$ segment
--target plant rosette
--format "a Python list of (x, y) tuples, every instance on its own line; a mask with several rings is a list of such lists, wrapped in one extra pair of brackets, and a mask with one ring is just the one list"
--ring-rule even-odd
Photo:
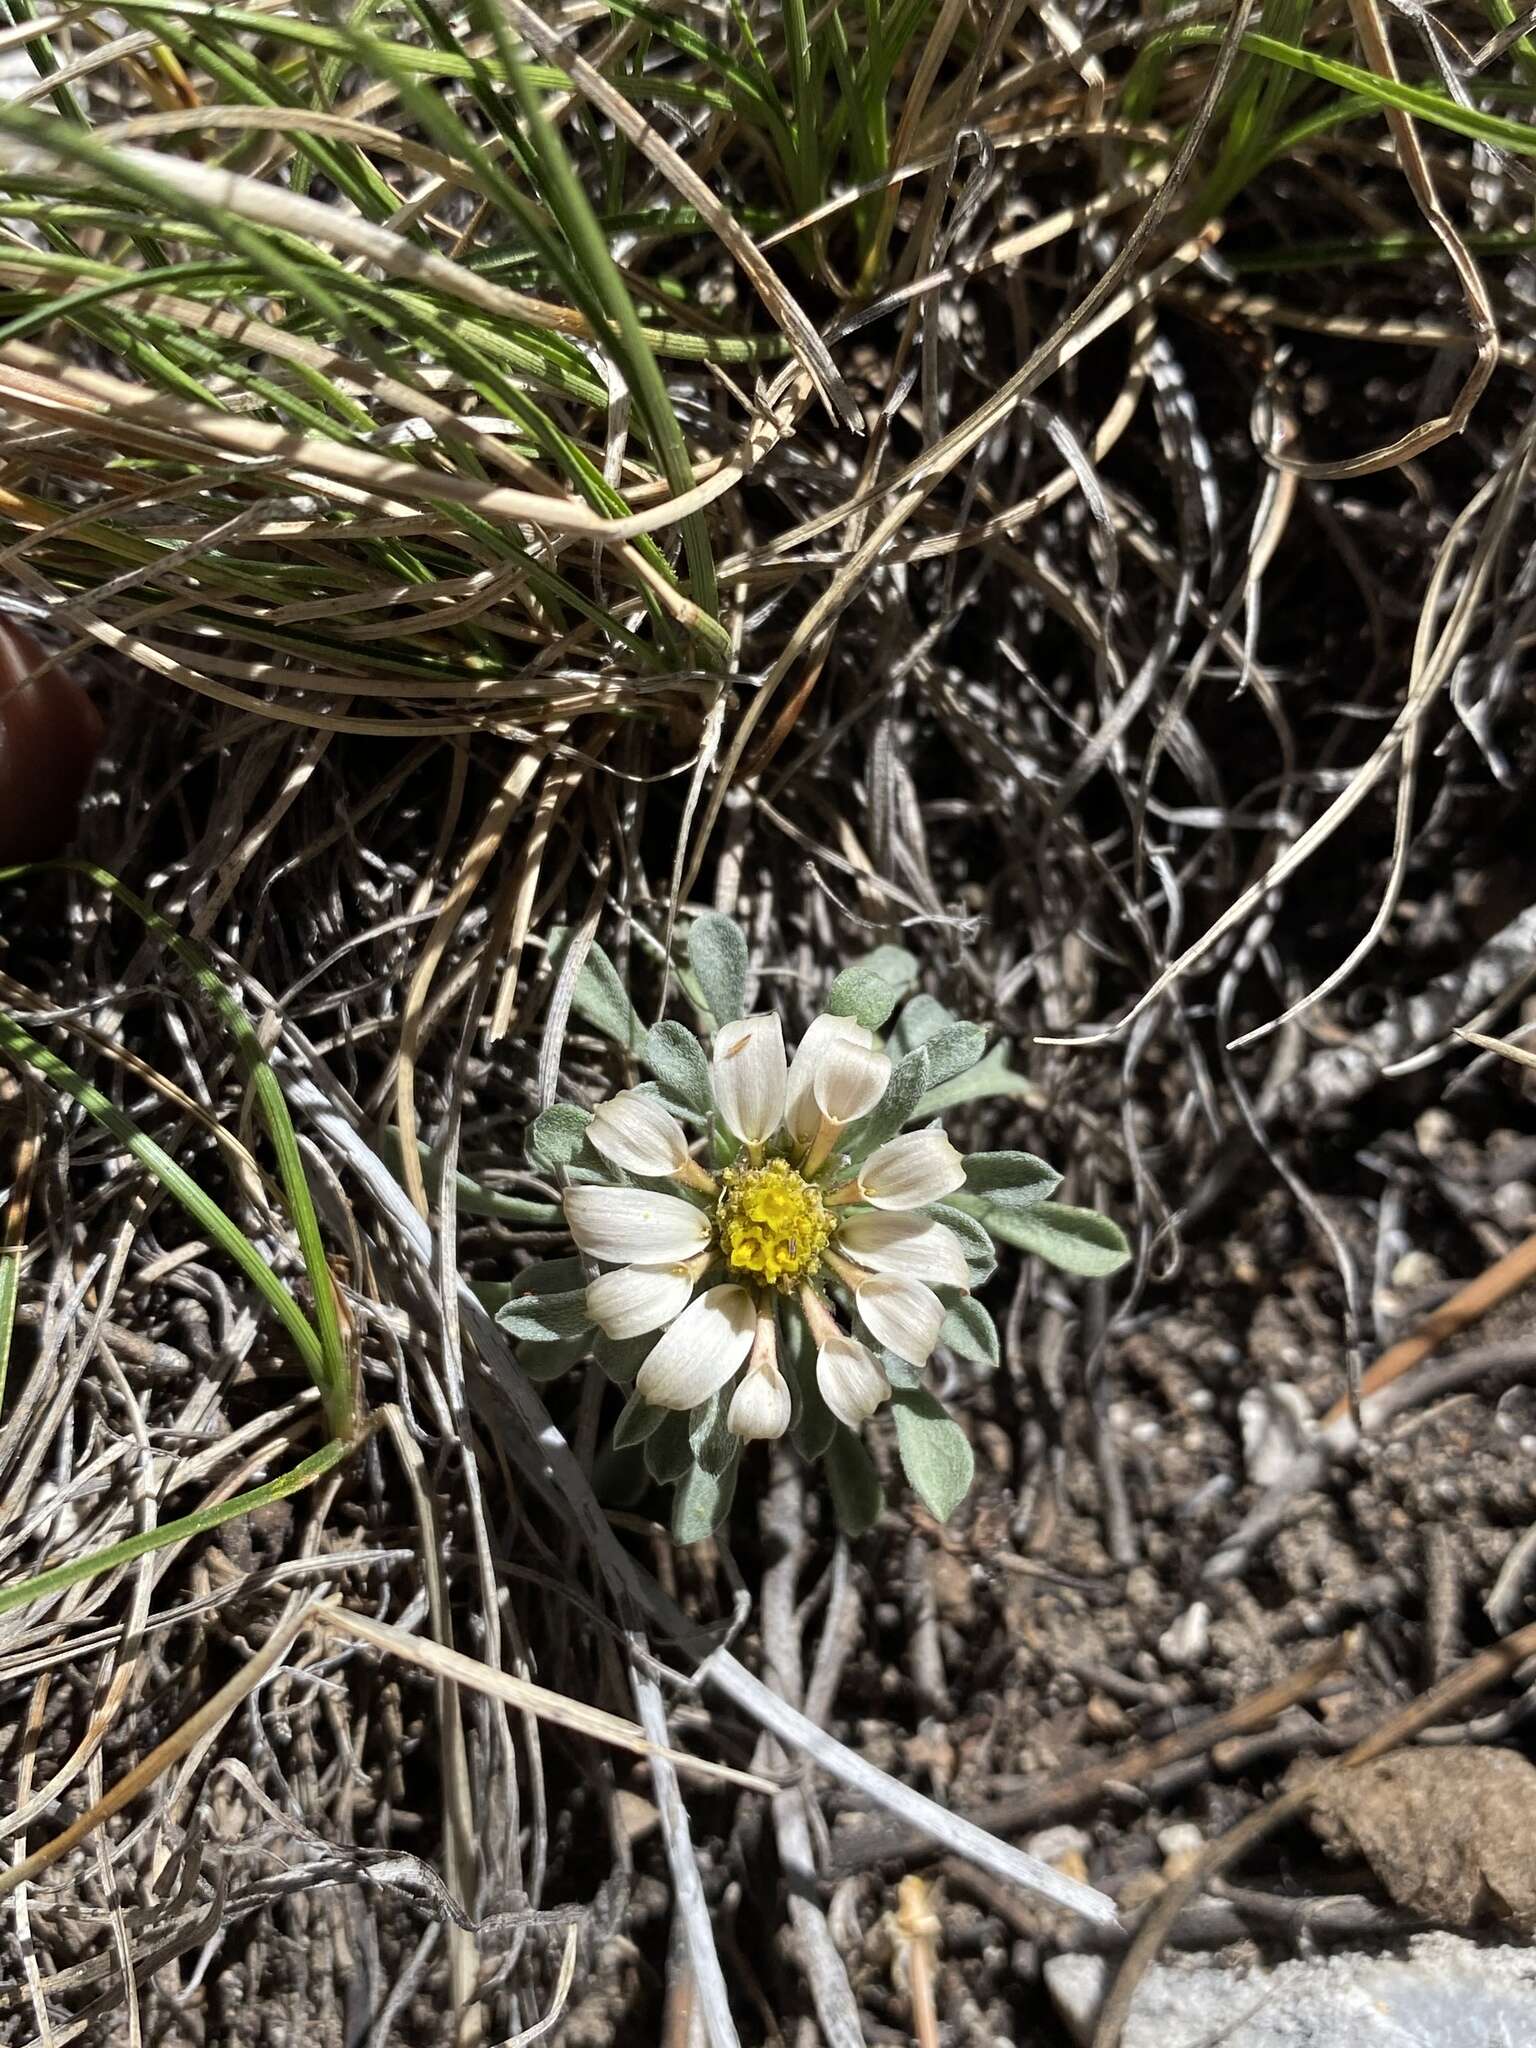
[(685, 1542), (710, 1534), (728, 1513), (745, 1447), (788, 1434), (807, 1461), (824, 1464), (840, 1525), (859, 1534), (880, 1515), (884, 1494), (861, 1432), (889, 1404), (905, 1477), (935, 1517), (946, 1519), (968, 1492), (974, 1468), (968, 1439), (925, 1382), (936, 1349), (988, 1370), (999, 1361), (997, 1330), (974, 1292), (993, 1272), (999, 1238), (1077, 1274), (1109, 1274), (1129, 1257), (1123, 1234), (1104, 1216), (1050, 1201), (1062, 1176), (1032, 1153), (959, 1153), (942, 1128), (941, 1111), (983, 1097), (1027, 1092), (998, 1047), (927, 995), (912, 995), (883, 1041), (879, 1035), (911, 986), (916, 964), (901, 948), (883, 947), (841, 974), (791, 1057), (778, 1013), (746, 1012), (747, 941), (731, 919), (712, 914), (692, 924), (682, 985), (712, 1039), (710, 1051), (681, 1023), (641, 1026), (609, 961), (594, 948), (576, 981), (576, 1012), (625, 1046), (654, 1077), (588, 1108), (556, 1103), (529, 1128), (530, 1160), (561, 1183), (564, 1218), (579, 1256), (527, 1268), (498, 1312), (528, 1372), (543, 1379), (593, 1357), (630, 1395), (613, 1431), (609, 1477), (674, 1484), (673, 1535)]

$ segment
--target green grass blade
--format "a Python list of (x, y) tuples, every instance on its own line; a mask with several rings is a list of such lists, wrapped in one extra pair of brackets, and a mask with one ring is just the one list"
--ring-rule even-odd
[[(1284, 65), (1338, 87), (1382, 109), (1391, 107), (1466, 138), (1520, 154), (1536, 154), (1536, 126), (1466, 108), (1435, 90), (1380, 76), (1368, 69), (1292, 45), (1253, 30), (1242, 37), (1243, 48), (1276, 64)], [(1222, 31), (1197, 26), (1170, 31), (1168, 41), (1181, 47), (1218, 42)]]
[[(236, 1226), (189, 1175), (98, 1090), (13, 1021), (0, 1015), (0, 1045), (16, 1052), (65, 1089), (149, 1168), (240, 1266), (283, 1321), (323, 1397), (329, 1425), (337, 1436), (350, 1436), (356, 1424), (350, 1352), (342, 1332), (337, 1298), (296, 1136), (278, 1078), (245, 1011), (204, 954), (166, 919), (108, 872), (84, 860), (50, 864), (87, 876), (132, 912), (183, 963), (228, 1030), (275, 1152), (277, 1169), (313, 1295), (317, 1333), (294, 1298)], [(19, 878), (28, 868), (0, 869), (0, 881)]]
[(0, 1616), (92, 1579), (144, 1555), (207, 1532), (296, 1494), (339, 1464), (355, 1447), (351, 1441), (337, 1438), (326, 1443), (290, 1471), (269, 1482), (188, 1515), (0, 1589)]
[(324, 1385), (324, 1362), (318, 1337), (297, 1302), (256, 1249), (221, 1208), (182, 1167), (99, 1090), (59, 1056), (24, 1030), (8, 1013), (0, 1012), (0, 1051), (68, 1093), (162, 1184), (190, 1215), (200, 1231), (232, 1259), (280, 1319), (317, 1385)]

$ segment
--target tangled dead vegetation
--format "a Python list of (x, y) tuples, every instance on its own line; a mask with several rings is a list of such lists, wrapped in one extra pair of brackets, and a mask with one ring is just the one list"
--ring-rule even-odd
[[(1306, 1435), (1365, 1362), (1536, 1231), (1536, 1156), (1521, 1071), (1455, 1035), (1519, 1036), (1530, 979), (1531, 624), (1530, 49), (1518, 21), (1374, 7), (1088, 8), (867, 10), (835, 46), (828, 17), (462, 7), (330, 11), (134, 2), (57, 18), (14, 5), (0, 44), (41, 64), (0, 113), (0, 548), (8, 607), (92, 679), (109, 728), (81, 848), (212, 959), (252, 1043), (116, 893), (79, 868), (4, 881), (4, 1012), (119, 1118), (19, 1056), (0, 1095), (9, 1184), (0, 1267), (5, 1954), (0, 2025), (19, 2041), (349, 2042), (868, 2039), (939, 2022), (969, 2042), (1043, 2029), (1042, 1959), (1120, 1934), (1040, 1899), (1145, 1907), (1166, 1825), (1245, 1826), (1296, 1754), (1347, 1750), (1480, 1650), (1431, 1737), (1488, 1744), (1520, 1726), (1528, 1696), (1486, 1644), (1527, 1618), (1529, 1335), (1512, 1316), (1324, 1458)], [(731, 1542), (674, 1552), (642, 1503), (605, 1516), (591, 1487), (610, 1397), (595, 1373), (539, 1401), (469, 1290), (564, 1246), (522, 1136), (559, 1091), (591, 1103), (637, 1075), (571, 1008), (598, 935), (644, 1017), (658, 1014), (676, 927), (710, 906), (742, 919), (776, 1005), (803, 1025), (850, 951), (900, 942), (955, 1013), (995, 1019), (1019, 1081), (958, 1134), (1076, 1162), (1070, 1196), (1126, 1220), (1137, 1256), (1125, 1282), (1071, 1287), (1019, 1260), (993, 1284), (1005, 1370), (950, 1365), (983, 1480), (957, 1533), (904, 1510), (850, 1547), (780, 1459), (738, 1501)], [(1186, 1933), (1288, 1943), (1327, 1876), (1293, 1854)], [(936, 1902), (857, 1849), (883, 1813), (947, 1860)], [(1240, 1708), (1349, 1627), (1347, 1652), (1256, 1732)], [(242, 1267), (124, 1126), (208, 1193), (251, 1253)], [(1086, 1772), (1081, 1844), (1014, 1844)], [(273, 1139), (268, 1082), (279, 1086), (317, 1235), (309, 1242)], [(1199, 1708), (1218, 1716), (1209, 1751), (1157, 1750)], [(1400, 1924), (1368, 1896), (1339, 1918), (1358, 1938)], [(1147, 1763), (1136, 1798), (1109, 1766), (1127, 1751)]]

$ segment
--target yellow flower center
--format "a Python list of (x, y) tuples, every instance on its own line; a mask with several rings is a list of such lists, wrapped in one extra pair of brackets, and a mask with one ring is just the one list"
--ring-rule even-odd
[(815, 1273), (834, 1229), (820, 1193), (784, 1159), (773, 1159), (759, 1166), (733, 1166), (725, 1171), (716, 1217), (720, 1245), (728, 1265), (735, 1272), (787, 1291)]

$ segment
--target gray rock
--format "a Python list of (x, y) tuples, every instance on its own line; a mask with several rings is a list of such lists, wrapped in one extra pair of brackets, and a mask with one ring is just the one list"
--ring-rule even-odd
[[(1343, 1953), (1292, 1961), (1272, 1968), (1235, 1969), (1191, 1957), (1153, 1966), (1138, 1988), (1123, 2039), (1123, 2048), (1293, 2048), (1536, 2048), (1536, 1950), (1513, 1944), (1483, 1946), (1455, 1935), (1436, 1933), (1412, 1938), (1405, 1953), (1383, 1956)], [(1111, 1975), (1101, 1957), (1063, 1954), (1044, 1964), (1046, 1986), (1074, 2040), (1087, 2048)]]

